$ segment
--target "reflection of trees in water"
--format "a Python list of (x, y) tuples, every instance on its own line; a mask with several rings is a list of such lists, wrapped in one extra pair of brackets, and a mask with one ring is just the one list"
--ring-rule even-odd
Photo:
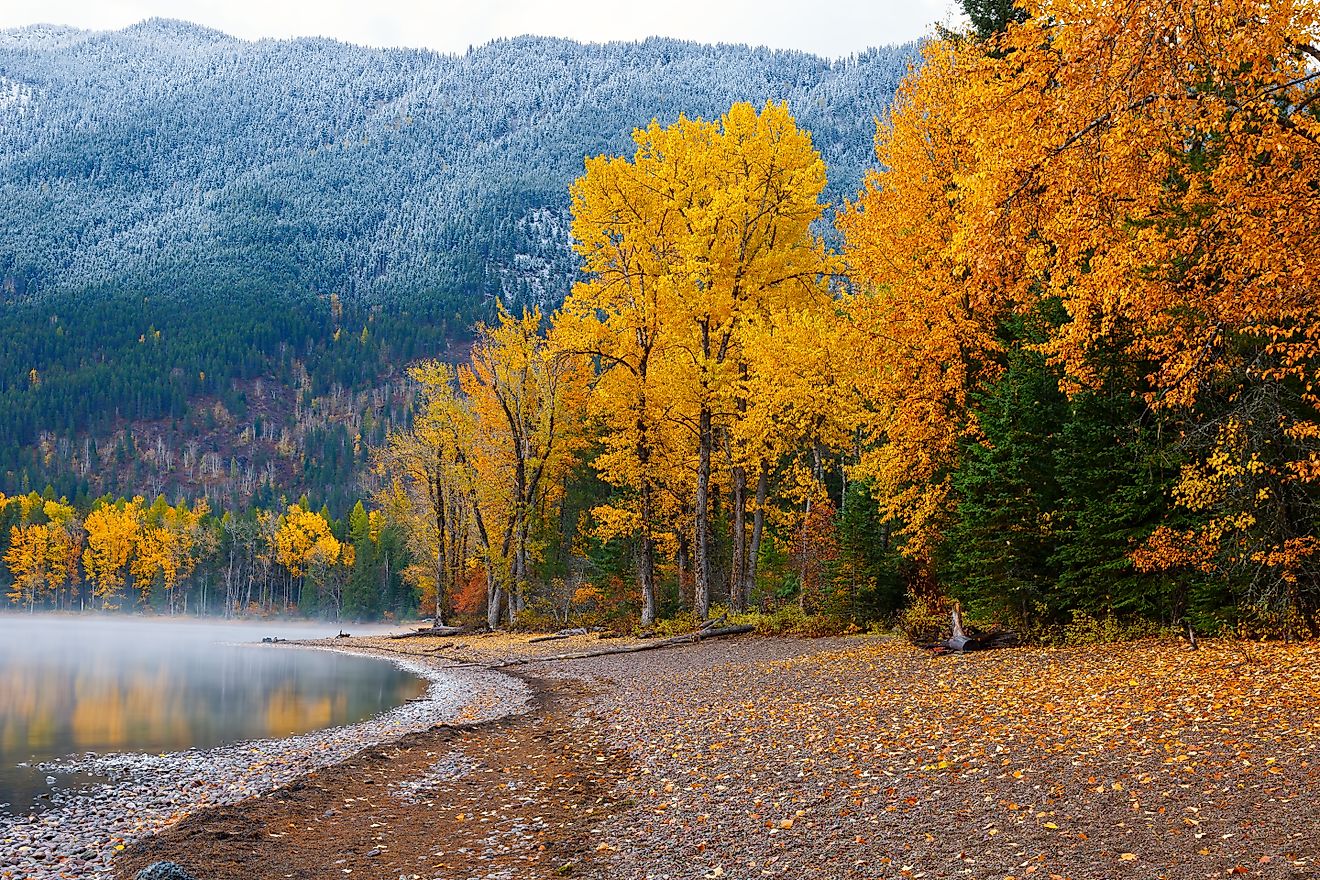
[(158, 750), (215, 745), (227, 741), (280, 736), (361, 720), (420, 693), (424, 684), (383, 662), (321, 653), (204, 645), (198, 650), (152, 656), (135, 652), (91, 651), (52, 664), (0, 651), (0, 757), (5, 763), (85, 751)]

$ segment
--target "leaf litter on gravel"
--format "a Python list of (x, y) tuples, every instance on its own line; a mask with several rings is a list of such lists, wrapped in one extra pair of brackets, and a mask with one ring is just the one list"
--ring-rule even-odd
[(778, 660), (764, 647), (725, 650), (725, 663), (686, 662), (675, 653), (602, 666), (618, 686), (592, 713), (633, 756), (634, 770), (624, 787), (639, 807), (610, 832), (629, 839), (630, 867), (636, 877), (690, 876), (694, 869), (736, 876), (1142, 876), (1305, 875), (1313, 871), (1320, 846), (1320, 820), (1308, 799), (1320, 780), (1320, 676), (1315, 644), (1250, 646), (1210, 641), (1193, 653), (1168, 640), (1080, 649), (1014, 649), (934, 659), (899, 643), (872, 641)]

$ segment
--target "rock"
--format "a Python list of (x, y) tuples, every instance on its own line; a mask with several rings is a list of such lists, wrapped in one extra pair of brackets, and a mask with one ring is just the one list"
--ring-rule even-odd
[(196, 880), (196, 878), (183, 868), (175, 863), (162, 861), (154, 863), (138, 872), (133, 880)]

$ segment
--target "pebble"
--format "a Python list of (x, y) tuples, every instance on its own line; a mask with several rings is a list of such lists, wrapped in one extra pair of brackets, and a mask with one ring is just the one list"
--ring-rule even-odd
[[(434, 667), (414, 658), (384, 658), (432, 682), (424, 702), (405, 703), (374, 718), (358, 723), (283, 739), (264, 740), (162, 754), (90, 754), (40, 765), (41, 769), (56, 773), (82, 772), (104, 777), (110, 782), (79, 788), (54, 788), (50, 807), (38, 815), (10, 816), (0, 813), (0, 880), (59, 880), (63, 875), (88, 880), (113, 877), (112, 860), (129, 845), (199, 809), (233, 803), (274, 790), (309, 772), (342, 761), (364, 748), (461, 717), (466, 721), (483, 721), (523, 711), (530, 705), (530, 692), (523, 682), (487, 669), (450, 670)], [(334, 649), (363, 655), (371, 652)]]

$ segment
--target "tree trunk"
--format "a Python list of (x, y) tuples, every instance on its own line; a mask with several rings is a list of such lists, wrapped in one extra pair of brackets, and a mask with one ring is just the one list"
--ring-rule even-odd
[(731, 508), (732, 557), (729, 593), (731, 609), (738, 614), (746, 611), (746, 595), (744, 591), (746, 584), (747, 547), (746, 524), (746, 490), (747, 480), (745, 467), (737, 466), (732, 469)]
[(709, 498), (711, 467), (711, 440), (712, 416), (708, 405), (703, 404), (699, 416), (698, 435), (699, 453), (694, 518), (694, 588), (693, 611), (699, 619), (704, 619), (709, 612), (711, 563), (710, 556), (710, 511)]
[(675, 555), (679, 602), (682, 608), (691, 608), (690, 578), (690, 567), (691, 555), (689, 547), (689, 540), (684, 530), (680, 528), (677, 532), (677, 543)]
[(486, 573), (487, 583), (487, 628), (494, 632), (498, 627), (501, 613), (502, 592), (495, 575), (488, 564)]
[[(646, 422), (646, 400), (644, 392), (638, 400), (638, 415), (636, 424), (637, 436), (635, 451), (638, 460), (640, 477), (639, 502), (640, 530), (637, 565), (639, 587), (642, 595), (641, 627), (645, 628), (653, 625), (656, 618), (656, 600), (654, 554), (654, 543), (651, 530), (653, 512), (652, 507), (652, 489), (649, 470), (650, 447), (649, 440), (649, 427)], [(645, 362), (640, 373), (645, 382)]]
[(498, 628), (502, 599), (500, 585), (495, 569), (488, 532), (476, 496), (475, 489), (469, 488), (469, 500), (471, 513), (476, 530), (476, 535), (479, 547), (484, 557), (486, 580), (486, 602), (487, 628), (493, 632)]
[(762, 540), (768, 491), (768, 463), (761, 461), (756, 491), (756, 509), (753, 514), (753, 520), (745, 567), (745, 579), (742, 591), (744, 602), (748, 601), (755, 590), (758, 570), (760, 545)]
[(799, 586), (799, 608), (805, 615), (806, 609), (806, 596), (808, 581), (809, 550), (808, 545), (808, 526), (811, 510), (811, 500), (809, 497), (804, 505), (804, 512), (801, 530)]
[(437, 482), (432, 485), (432, 499), (437, 541), (436, 552), (436, 590), (434, 626), (443, 626), (443, 609), (446, 590), (447, 524), (446, 507), (443, 486)]

